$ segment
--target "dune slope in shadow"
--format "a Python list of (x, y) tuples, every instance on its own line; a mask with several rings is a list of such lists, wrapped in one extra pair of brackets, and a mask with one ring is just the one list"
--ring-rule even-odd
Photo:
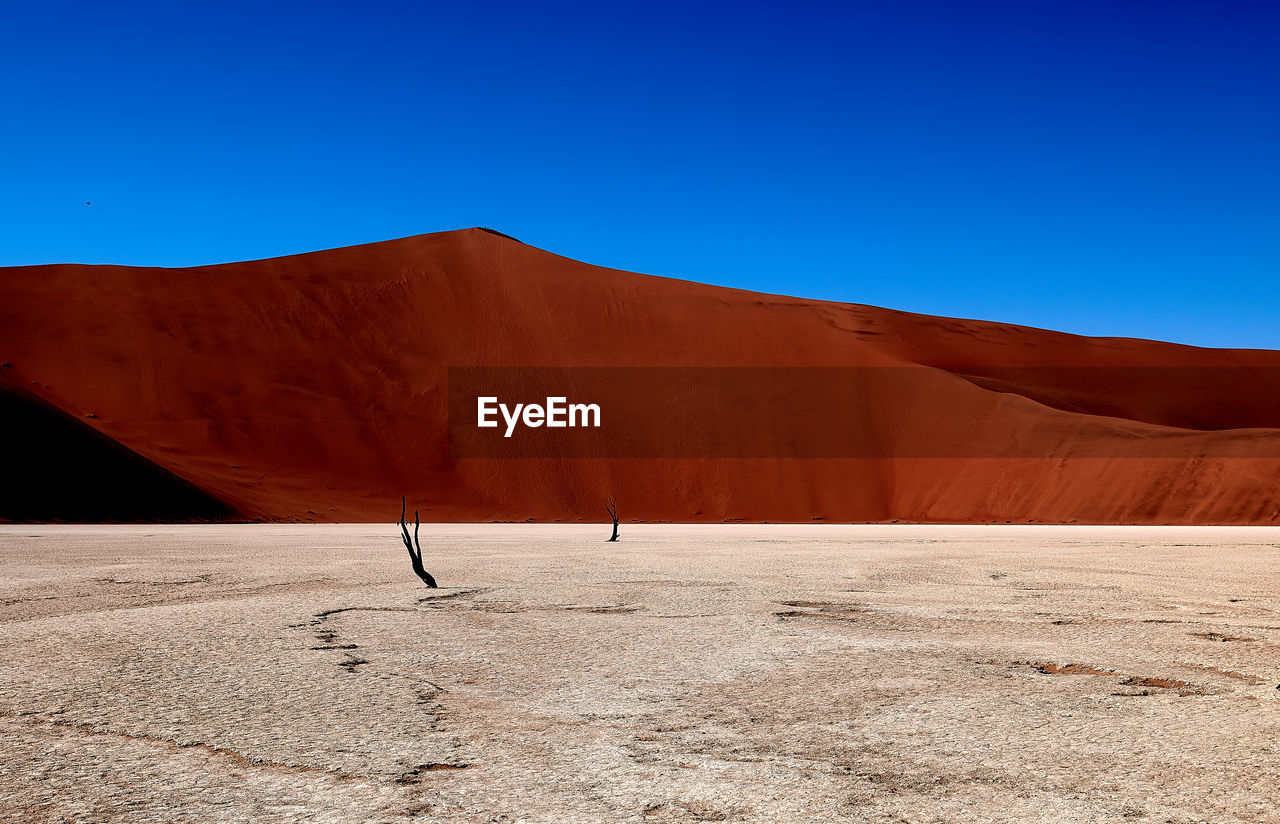
[(0, 384), (0, 420), (5, 421), (5, 476), (0, 503), (0, 521), (29, 522), (160, 522), (223, 521), (235, 519), (234, 511), (214, 497), (23, 390)]

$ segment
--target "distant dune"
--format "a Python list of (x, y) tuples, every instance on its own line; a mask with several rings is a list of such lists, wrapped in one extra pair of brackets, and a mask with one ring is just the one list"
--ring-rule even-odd
[[(602, 521), (604, 499), (616, 496), (624, 521), (836, 521), (1280, 524), (1280, 352), (1206, 349), (1131, 339), (1089, 338), (997, 323), (930, 317), (871, 307), (766, 295), (602, 268), (564, 258), (485, 230), (471, 229), (275, 259), (186, 269), (56, 265), (0, 269), (0, 415), (21, 459), (4, 474), (0, 518), (12, 520), (395, 520), (404, 494), (434, 521)], [(858, 407), (874, 457), (791, 457), (786, 434), (798, 421), (757, 415), (725, 438), (777, 436), (770, 457), (728, 458), (697, 454), (696, 444), (679, 444), (655, 458), (456, 457), (448, 448), (448, 368), (471, 367), (897, 367), (915, 370), (912, 390), (871, 394)]]

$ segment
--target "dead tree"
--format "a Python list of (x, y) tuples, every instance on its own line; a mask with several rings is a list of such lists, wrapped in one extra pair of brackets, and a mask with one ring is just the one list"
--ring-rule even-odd
[(612, 535), (607, 542), (617, 542), (619, 539), (619, 522), (616, 505), (616, 500), (611, 497), (605, 505), (606, 510), (612, 519), (612, 526), (613, 528)]
[(421, 547), (418, 538), (420, 524), (419, 513), (415, 509), (415, 525), (411, 542), (410, 534), (407, 527), (406, 516), (406, 500), (402, 495), (402, 512), (399, 523), (402, 535), (402, 540), (409, 554), (413, 571), (420, 577), (429, 588), (438, 588), (437, 581), (423, 568)]

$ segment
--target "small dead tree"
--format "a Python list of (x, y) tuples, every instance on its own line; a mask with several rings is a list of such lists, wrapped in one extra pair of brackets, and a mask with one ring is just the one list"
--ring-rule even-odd
[(616, 500), (611, 497), (605, 504), (606, 510), (612, 519), (612, 535), (607, 542), (617, 542), (619, 539), (619, 522), (616, 505)]
[(415, 509), (415, 522), (412, 541), (407, 527), (406, 516), (406, 500), (402, 495), (402, 512), (399, 523), (402, 535), (402, 540), (409, 554), (413, 571), (420, 577), (429, 588), (438, 588), (437, 581), (423, 568), (421, 547), (418, 538), (420, 523), (419, 513)]

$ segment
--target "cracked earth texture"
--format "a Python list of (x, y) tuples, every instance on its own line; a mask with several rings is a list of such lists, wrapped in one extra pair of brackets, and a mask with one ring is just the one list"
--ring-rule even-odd
[(623, 525), (623, 542), (606, 545), (607, 525), (432, 525), (423, 529), (424, 560), (442, 589), (428, 590), (413, 577), (395, 526), (230, 525), (226, 526), (0, 526), (0, 821), (5, 822), (1045, 822), (1280, 822), (1280, 531), (1266, 528)]

